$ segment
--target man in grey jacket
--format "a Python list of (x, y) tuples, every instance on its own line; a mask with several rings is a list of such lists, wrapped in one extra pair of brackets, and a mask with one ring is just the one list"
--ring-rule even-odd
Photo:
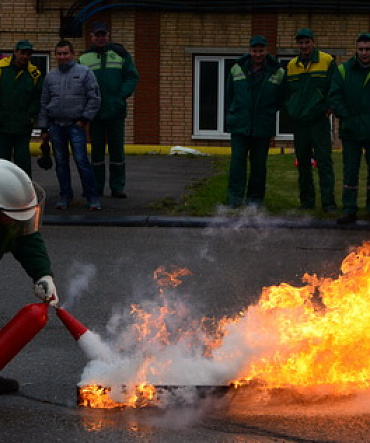
[(83, 190), (83, 195), (87, 198), (89, 210), (100, 210), (101, 206), (98, 197), (95, 177), (87, 153), (86, 126), (95, 116), (99, 109), (101, 101), (99, 87), (94, 75), (90, 69), (75, 62), (73, 45), (68, 41), (62, 40), (55, 46), (55, 55), (58, 63), (58, 67), (49, 72), (46, 76), (44, 81), (41, 98), (41, 109), (39, 117), (39, 126), (42, 130), (42, 137), (43, 141), (51, 140), (56, 166), (56, 171), (60, 189), (60, 198), (56, 206), (57, 209), (67, 209), (73, 199), (74, 194), (72, 189), (69, 159), (69, 145), (71, 146), (72, 154), (78, 170)]

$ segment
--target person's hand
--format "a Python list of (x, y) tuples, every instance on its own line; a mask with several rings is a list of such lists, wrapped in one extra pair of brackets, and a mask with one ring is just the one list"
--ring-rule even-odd
[(44, 302), (48, 303), (52, 306), (56, 306), (58, 304), (59, 300), (54, 282), (52, 277), (47, 275), (37, 280), (35, 284), (34, 289), (35, 296), (39, 298)]

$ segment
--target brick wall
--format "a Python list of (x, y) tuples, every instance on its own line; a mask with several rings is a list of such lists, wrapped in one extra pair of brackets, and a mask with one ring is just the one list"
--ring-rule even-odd
[[(112, 40), (124, 45), (139, 65), (140, 80), (137, 92), (129, 101), (128, 116), (126, 120), (126, 143), (159, 143), (164, 145), (207, 146), (229, 146), (229, 141), (205, 140), (192, 140), (193, 126), (193, 55), (189, 48), (240, 48), (240, 54), (246, 51), (251, 34), (265, 34), (270, 42), (269, 51), (274, 53), (274, 37), (278, 54), (280, 50), (295, 50), (294, 34), (301, 27), (310, 27), (315, 31), (317, 44), (319, 48), (344, 49), (346, 53), (336, 59), (339, 63), (353, 56), (356, 38), (359, 33), (370, 29), (370, 14), (341, 15), (304, 13), (296, 14), (235, 14), (168, 12), (160, 12), (154, 21), (145, 21), (154, 18), (145, 9), (138, 13), (133, 9), (123, 9), (106, 10), (105, 17), (110, 19)], [(36, 0), (1, 0), (0, 5), (0, 50), (9, 51), (19, 39), (27, 38), (34, 44), (37, 51), (50, 53), (51, 67), (55, 67), (53, 52), (55, 44), (59, 39), (60, 14), (71, 6), (73, 0), (56, 0), (40, 1), (41, 11), (36, 13)], [(78, 55), (87, 47), (89, 29), (85, 29), (83, 37), (71, 39)], [(99, 16), (95, 16), (89, 21), (99, 19)], [(148, 68), (150, 63), (153, 71)]]
[(164, 145), (222, 146), (229, 146), (229, 142), (211, 140), (207, 141), (192, 140), (193, 126), (193, 55), (185, 50), (188, 48), (236, 47), (247, 48), (251, 30), (251, 16), (247, 14), (215, 14), (163, 13), (161, 19), (161, 30), (160, 105), (161, 112), (160, 119), (160, 143)]

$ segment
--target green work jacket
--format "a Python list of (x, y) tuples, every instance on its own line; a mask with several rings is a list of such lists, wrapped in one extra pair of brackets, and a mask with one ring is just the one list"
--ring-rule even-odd
[(21, 265), (28, 275), (32, 278), (34, 282), (46, 275), (53, 275), (52, 273), (50, 260), (43, 240), (40, 233), (38, 232), (26, 236), (16, 237), (7, 229), (2, 224), (0, 227), (0, 260), (5, 253), (11, 252), (15, 258)]
[(27, 69), (18, 69), (12, 62), (12, 57), (6, 57), (0, 61), (0, 133), (23, 134), (31, 133), (38, 114), (40, 109), (40, 99), (42, 87), (42, 78), (41, 73), (36, 66), (29, 63)]
[(99, 85), (101, 94), (101, 107), (95, 119), (108, 120), (120, 117), (126, 117), (127, 111), (127, 105), (126, 100), (134, 93), (139, 77), (131, 55), (127, 52), (123, 46), (113, 43), (109, 43), (101, 48), (94, 45), (79, 57), (79, 63), (89, 67), (95, 75)]
[(340, 118), (339, 136), (344, 139), (363, 140), (370, 141), (370, 67), (363, 67), (355, 55), (354, 57), (339, 66), (338, 72), (334, 76), (329, 95), (330, 105), (336, 116)]
[(282, 84), (284, 76), (284, 71), (280, 64), (275, 58), (268, 54), (266, 58), (266, 63), (259, 75), (253, 74), (252, 71), (251, 56), (248, 53), (239, 59), (231, 69), (227, 82), (226, 97), (227, 108), (226, 121), (227, 132), (249, 136), (268, 138), (276, 134), (276, 113), (281, 105), (283, 94)]
[(286, 100), (285, 107), (289, 117), (293, 124), (308, 124), (320, 118), (328, 111), (329, 107), (327, 96), (332, 78), (337, 69), (336, 64), (332, 56), (324, 52), (315, 49), (308, 64), (305, 66), (299, 56), (295, 57), (288, 63), (285, 82), (286, 88)]

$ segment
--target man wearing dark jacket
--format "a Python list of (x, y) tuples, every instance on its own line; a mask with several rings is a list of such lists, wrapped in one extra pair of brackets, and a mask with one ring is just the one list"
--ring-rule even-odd
[(331, 153), (332, 149), (328, 96), (331, 80), (337, 68), (332, 56), (315, 48), (314, 33), (308, 28), (301, 28), (296, 35), (296, 41), (300, 54), (289, 62), (287, 67), (286, 78), (287, 93), (286, 110), (293, 126), (295, 151), (298, 163), (299, 183), (301, 209), (313, 209), (315, 205), (315, 193), (311, 163), (313, 156), (317, 163), (322, 207), (325, 212), (334, 212), (336, 208), (334, 193), (335, 179)]
[(346, 224), (355, 222), (357, 218), (357, 200), (359, 180), (359, 172), (362, 154), (364, 150), (367, 167), (367, 190), (366, 207), (370, 216), (370, 33), (363, 33), (356, 39), (356, 55), (346, 62), (339, 66), (338, 72), (334, 76), (329, 96), (330, 104), (336, 116), (340, 118), (340, 136), (342, 140), (343, 172), (343, 189), (342, 193), (343, 215), (336, 221), (340, 224)]
[(32, 130), (40, 108), (40, 99), (42, 84), (41, 72), (30, 62), (33, 51), (33, 45), (27, 40), (21, 40), (16, 45), (13, 56), (0, 59), (0, 158), (6, 159), (12, 161), (20, 167), (30, 176), (32, 172), (31, 165), (31, 156), (29, 146)]
[[(258, 35), (250, 38), (250, 48), (249, 53), (240, 58), (232, 68), (227, 83), (226, 101), (227, 105), (227, 115), (226, 119), (227, 129), (231, 134), (231, 158), (227, 194), (227, 205), (232, 208), (236, 208), (244, 204), (256, 206), (261, 206), (264, 201), (267, 169), (266, 163), (269, 149), (270, 139), (275, 133), (275, 116), (280, 106), (282, 99), (282, 83), (284, 75), (284, 71), (279, 62), (267, 52), (267, 43), (264, 36)], [(248, 155), (250, 163), (250, 174), (246, 193)]]
[[(28, 175), (20, 168), (11, 162), (1, 159), (0, 164), (0, 261), (4, 254), (10, 252), (32, 279), (34, 283), (34, 291), (36, 296), (53, 305), (58, 304), (58, 299), (51, 269), (50, 260), (43, 240), (39, 231), (42, 219), (42, 213), (45, 195), (43, 189), (32, 182)], [(14, 380), (0, 377), (0, 394), (18, 391), (18, 383)]]
[(90, 129), (92, 153), (92, 162), (98, 188), (99, 195), (104, 195), (105, 179), (105, 148), (107, 140), (109, 157), (109, 185), (112, 197), (117, 198), (126, 198), (125, 186), (126, 182), (125, 155), (124, 145), (125, 135), (125, 121), (127, 104), (126, 100), (134, 93), (138, 80), (138, 73), (131, 56), (122, 45), (110, 42), (110, 36), (107, 24), (99, 22), (94, 24), (91, 36), (92, 46), (80, 57), (79, 62), (83, 65), (90, 67), (97, 79), (100, 88), (102, 100), (101, 107), (95, 119), (91, 122)]

